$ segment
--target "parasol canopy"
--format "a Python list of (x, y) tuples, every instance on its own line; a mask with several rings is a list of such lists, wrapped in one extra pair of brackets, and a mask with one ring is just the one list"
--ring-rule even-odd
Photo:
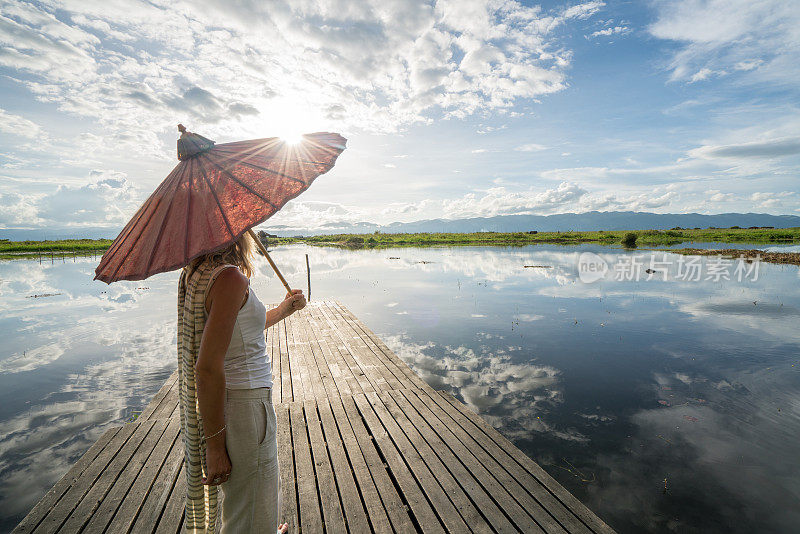
[(178, 142), (179, 163), (143, 204), (103, 255), (94, 278), (109, 283), (121, 280), (141, 280), (158, 273), (169, 271), (185, 266), (195, 257), (224, 248), (235, 242), (247, 231), (269, 218), (288, 202), (307, 189), (318, 176), (329, 171), (346, 146), (346, 139), (336, 133), (322, 132), (303, 135), (298, 143), (290, 143), (276, 137), (220, 144), (188, 131), (179, 124), (182, 134)]

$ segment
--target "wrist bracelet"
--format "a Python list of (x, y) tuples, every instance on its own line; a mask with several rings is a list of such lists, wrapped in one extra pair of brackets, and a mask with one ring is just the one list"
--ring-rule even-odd
[(210, 436), (203, 436), (203, 441), (207, 441), (207, 440), (216, 436), (223, 432), (226, 428), (226, 425), (223, 425), (223, 426), (219, 431), (215, 433)]

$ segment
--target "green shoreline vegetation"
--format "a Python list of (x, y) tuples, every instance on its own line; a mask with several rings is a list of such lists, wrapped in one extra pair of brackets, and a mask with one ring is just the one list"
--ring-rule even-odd
[(0, 239), (0, 258), (47, 255), (48, 257), (52, 253), (60, 256), (64, 254), (91, 254), (105, 251), (112, 243), (113, 239), (75, 239), (34, 241), (30, 240), (20, 241), (11, 241), (7, 239)]
[[(522, 246), (533, 244), (556, 244), (571, 245), (589, 243), (611, 246), (623, 246), (627, 248), (668, 246), (683, 243), (699, 243), (710, 242), (752, 244), (789, 244), (800, 243), (800, 227), (783, 229), (767, 228), (731, 228), (686, 229), (678, 228), (667, 230), (559, 232), (520, 232), (432, 233), (409, 233), (399, 234), (376, 232), (369, 234), (335, 234), (314, 236), (274, 237), (259, 231), (262, 241), (268, 245), (302, 243), (318, 246), (333, 246), (352, 249), (433, 246), (479, 246), (483, 245)], [(0, 258), (30, 257), (95, 254), (106, 250), (112, 243), (112, 239), (79, 239), (36, 241), (12, 241), (0, 238)]]
[(271, 244), (282, 244), (300, 242), (312, 245), (337, 246), (352, 248), (381, 248), (411, 246), (451, 245), (500, 245), (521, 246), (531, 244), (563, 244), (568, 245), (590, 243), (613, 246), (631, 245), (640, 246), (664, 246), (687, 242), (713, 242), (755, 244), (787, 244), (800, 243), (800, 227), (784, 229), (764, 228), (735, 228), (719, 229), (720, 228), (625, 231), (545, 232), (530, 231), (526, 232), (428, 233), (396, 234), (376, 232), (371, 234), (340, 234), (286, 238), (266, 238), (265, 242)]

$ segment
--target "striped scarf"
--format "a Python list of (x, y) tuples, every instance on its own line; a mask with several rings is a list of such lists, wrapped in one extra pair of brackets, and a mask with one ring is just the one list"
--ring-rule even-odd
[(202, 485), (201, 479), (206, 470), (205, 459), (205, 444), (200, 438), (204, 435), (203, 426), (197, 397), (195, 368), (206, 319), (204, 305), (204, 299), (208, 285), (219, 271), (221, 266), (216, 266), (207, 261), (202, 261), (191, 273), (187, 265), (181, 273), (178, 291), (178, 316), (177, 347), (180, 391), (179, 398), (181, 431), (185, 449), (185, 464), (187, 480), (187, 490), (185, 508), (184, 532), (195, 534), (214, 534), (218, 513), (218, 487)]

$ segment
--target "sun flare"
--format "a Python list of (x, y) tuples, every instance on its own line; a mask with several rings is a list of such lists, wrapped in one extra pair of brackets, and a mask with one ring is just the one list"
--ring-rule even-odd
[(293, 145), (300, 143), (303, 139), (303, 135), (298, 131), (285, 131), (279, 133), (278, 137), (283, 141), (288, 144)]

